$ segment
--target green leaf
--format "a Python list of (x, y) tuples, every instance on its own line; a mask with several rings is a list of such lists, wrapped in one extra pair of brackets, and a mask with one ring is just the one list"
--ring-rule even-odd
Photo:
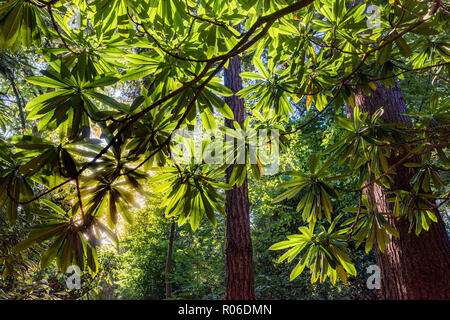
[(51, 209), (55, 212), (59, 214), (64, 217), (65, 215), (66, 217), (66, 212), (60, 207), (54, 203), (49, 200), (45, 199), (41, 199), (41, 203), (45, 205)]
[(20, 25), (22, 21), (23, 11), (23, 3), (19, 2), (10, 12), (4, 21), (0, 24), (1, 28), (0, 33), (0, 49), (4, 50), (9, 48), (13, 46), (17, 39), (19, 35)]
[(43, 231), (34, 235), (31, 237), (27, 239), (22, 241), (13, 247), (12, 250), (13, 253), (17, 253), (32, 246), (33, 244), (47, 240), (57, 234), (58, 234), (67, 228), (67, 224), (63, 223), (61, 223), (48, 230)]
[(240, 74), (241, 77), (247, 79), (266, 80), (267, 79), (263, 76), (259, 74), (250, 72), (244, 72)]
[(225, 97), (228, 97), (233, 96), (233, 92), (227, 87), (220, 83), (218, 79), (212, 79), (205, 87), (212, 91)]
[(94, 81), (90, 83), (86, 86), (83, 88), (92, 88), (109, 86), (114, 84), (118, 82), (119, 80), (119, 78), (111, 76), (101, 76), (103, 77), (98, 77), (94, 79)]
[(304, 261), (300, 260), (296, 266), (292, 271), (290, 275), (290, 281), (292, 281), (300, 275), (303, 271), (306, 265), (306, 261)]
[(253, 59), (253, 62), (260, 73), (265, 79), (269, 79), (269, 75), (266, 70), (264, 66), (264, 65), (260, 59)]
[(298, 244), (299, 243), (291, 240), (286, 240), (288, 241), (283, 241), (273, 244), (270, 248), (269, 246), (269, 250), (281, 250), (287, 248), (289, 248)]
[(68, 85), (66, 83), (47, 77), (31, 76), (33, 77), (28, 77), (24, 79), (27, 81), (33, 84), (45, 87), (57, 88), (61, 89), (66, 88), (68, 88)]

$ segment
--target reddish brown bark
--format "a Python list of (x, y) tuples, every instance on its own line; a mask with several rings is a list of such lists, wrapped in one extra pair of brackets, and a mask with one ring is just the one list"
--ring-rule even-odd
[[(377, 263), (381, 270), (381, 290), (383, 299), (450, 299), (450, 245), (443, 221), (438, 211), (434, 210), (439, 222), (431, 224), (429, 231), (422, 231), (418, 237), (412, 232), (408, 234), (409, 222), (405, 219), (398, 220), (391, 217), (386, 218), (398, 231), (401, 238), (391, 237), (391, 243), (387, 245), (385, 254), (376, 249), (375, 253)], [(410, 122), (409, 118), (402, 114), (408, 111), (399, 86), (387, 88), (378, 83), (377, 89), (368, 96), (361, 92), (355, 95), (355, 104), (359, 106), (361, 111), (372, 114), (380, 107), (384, 108), (383, 120), (387, 123), (404, 122)], [(412, 190), (409, 181), (418, 168), (408, 168), (401, 165), (396, 170), (395, 180), (390, 190)], [(375, 185), (373, 194), (367, 193), (369, 200), (375, 203), (380, 212), (393, 212), (393, 204), (386, 201), (387, 196), (385, 188)], [(395, 163), (405, 155), (389, 158), (389, 164)], [(353, 117), (353, 109), (347, 105), (347, 113), (349, 117)]]
[[(231, 190), (226, 190), (226, 241), (225, 245), (226, 265), (226, 300), (250, 300), (255, 299), (253, 270), (252, 245), (250, 229), (248, 189), (247, 177), (241, 187), (235, 187)], [(235, 93), (242, 89), (242, 80), (239, 75), (241, 72), (241, 66), (240, 57), (236, 56), (231, 59), (229, 63), (229, 67), (225, 70), (225, 85)], [(232, 96), (225, 99), (227, 103), (233, 111), (235, 120), (242, 126), (245, 118), (244, 102), (236, 96)], [(234, 166), (230, 166), (226, 172), (226, 181), (229, 182), (229, 180)], [(225, 126), (234, 128), (232, 120), (225, 119)]]

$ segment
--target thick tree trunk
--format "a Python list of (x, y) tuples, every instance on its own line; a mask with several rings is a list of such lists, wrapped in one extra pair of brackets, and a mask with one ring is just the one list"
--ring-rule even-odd
[(166, 299), (168, 299), (172, 297), (172, 293), (171, 280), (170, 276), (172, 260), (173, 246), (175, 234), (175, 221), (172, 221), (171, 226), (169, 238), (168, 248), (166, 260), (165, 271), (165, 295)]
[[(443, 221), (437, 209), (435, 213), (438, 218), (438, 222), (431, 225), (428, 231), (423, 230), (418, 237), (412, 232), (408, 234), (409, 222), (405, 219), (398, 220), (387, 216), (388, 221), (399, 231), (400, 238), (391, 238), (391, 242), (387, 246), (384, 254), (377, 248), (375, 252), (377, 263), (381, 270), (381, 291), (384, 299), (450, 299), (450, 245)], [(378, 83), (377, 88), (369, 97), (361, 91), (355, 95), (355, 104), (360, 107), (360, 111), (372, 114), (380, 107), (384, 108), (383, 120), (387, 123), (402, 122), (410, 122), (409, 118), (402, 114), (408, 111), (399, 86), (387, 88)], [(408, 168), (401, 165), (396, 170), (395, 180), (390, 190), (412, 190), (409, 181), (418, 168)], [(387, 196), (385, 188), (375, 185), (373, 194), (367, 193), (368, 197), (377, 207), (380, 212), (393, 212), (393, 203), (386, 201)], [(403, 155), (389, 159), (390, 164), (396, 163)], [(349, 117), (353, 117), (353, 109), (347, 105), (347, 113)]]
[[(247, 178), (241, 187), (235, 187), (231, 190), (226, 190), (226, 241), (225, 245), (226, 265), (226, 299), (231, 300), (248, 300), (255, 299), (254, 286), (252, 248), (249, 213), (248, 187)], [(240, 57), (236, 56), (231, 59), (229, 63), (229, 67), (225, 70), (225, 85), (235, 93), (242, 89), (242, 80), (239, 75), (241, 72), (241, 66)], [(225, 99), (233, 112), (235, 120), (242, 126), (244, 122), (245, 115), (244, 104), (242, 100), (234, 96)], [(229, 182), (229, 180), (234, 166), (230, 166), (226, 172), (226, 181)], [(233, 121), (225, 118), (225, 126), (234, 128)]]

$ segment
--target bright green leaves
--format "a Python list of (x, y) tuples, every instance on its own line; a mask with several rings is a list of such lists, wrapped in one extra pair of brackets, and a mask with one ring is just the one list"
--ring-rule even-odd
[(278, 164), (279, 150), (285, 147), (283, 139), (280, 139), (279, 129), (278, 125), (268, 126), (254, 124), (253, 129), (250, 125), (250, 118), (248, 116), (241, 127), (237, 121), (233, 122), (234, 129), (224, 127), (220, 127), (227, 139), (224, 146), (225, 156), (225, 162), (228, 164), (233, 164), (233, 169), (229, 179), (230, 184), (240, 187), (244, 182), (249, 172), (251, 171), (255, 179), (259, 180), (262, 175), (276, 173), (274, 172), (270, 173), (274, 168), (278, 169)]
[(331, 186), (326, 183), (329, 173), (326, 169), (330, 164), (328, 161), (319, 171), (317, 167), (319, 159), (317, 155), (313, 155), (310, 159), (310, 173), (306, 174), (301, 172), (290, 172), (294, 179), (279, 185), (279, 187), (289, 187), (289, 190), (276, 197), (273, 201), (276, 202), (295, 197), (299, 193), (303, 195), (297, 207), (297, 211), (302, 211), (302, 217), (303, 221), (313, 224), (324, 217), (331, 223), (331, 215), (333, 211), (331, 200), (331, 198), (340, 198), (338, 192)]
[(153, 183), (166, 182), (154, 188), (154, 192), (167, 192), (166, 200), (162, 202), (161, 207), (165, 207), (165, 213), (166, 217), (178, 217), (178, 224), (183, 226), (188, 220), (193, 230), (197, 229), (204, 215), (205, 215), (212, 225), (216, 225), (217, 221), (215, 215), (215, 211), (225, 215), (224, 207), (224, 196), (217, 192), (216, 188), (229, 189), (230, 186), (217, 180), (217, 178), (224, 174), (224, 168), (209, 169), (208, 166), (195, 166), (181, 171), (176, 168), (171, 167), (161, 168), (161, 173), (149, 180)]
[[(101, 93), (94, 91), (94, 89), (108, 86), (115, 83), (118, 79), (112, 76), (106, 75), (100, 77), (96, 77), (91, 81), (84, 81), (70, 73), (61, 63), (60, 74), (50, 71), (43, 72), (46, 77), (28, 77), (27, 81), (34, 84), (45, 87), (56, 88), (57, 90), (39, 96), (28, 102), (25, 110), (29, 111), (28, 119), (40, 119), (38, 129), (52, 131), (62, 125), (62, 130), (70, 140), (74, 140), (89, 136), (90, 126), (90, 120), (97, 121), (101, 121), (108, 116), (117, 114), (126, 110), (126, 106)], [(97, 109), (95, 102), (100, 102), (106, 107), (112, 109), (113, 113)]]
[(5, 50), (10, 48), (14, 50), (18, 48), (20, 44), (28, 48), (34, 43), (38, 43), (40, 39), (39, 29), (37, 27), (37, 20), (36, 16), (40, 14), (38, 8), (31, 3), (21, 0), (13, 0), (0, 5), (0, 49)]
[[(450, 101), (447, 99), (440, 99), (438, 93), (434, 93), (431, 97), (430, 102), (430, 112), (426, 113), (424, 112), (415, 112), (407, 113), (407, 115), (413, 117), (416, 121), (415, 126), (415, 130), (419, 137), (425, 141), (430, 142), (428, 147), (422, 144), (417, 145), (414, 149), (415, 152), (423, 152), (427, 150), (427, 147), (435, 155), (443, 168), (448, 169), (450, 166), (450, 160), (446, 152), (448, 146), (442, 145), (442, 140), (441, 136), (446, 136), (448, 133), (448, 125), (450, 122)], [(422, 162), (427, 165), (433, 165), (430, 161), (431, 157), (430, 153), (426, 152)], [(430, 171), (430, 177), (434, 177)]]
[[(96, 8), (93, 10), (94, 14), (92, 18), (93, 27), (100, 27), (103, 32), (107, 34), (111, 31), (117, 31), (120, 36), (124, 38), (129, 38), (133, 31), (133, 24), (128, 17), (128, 12), (132, 12), (139, 10), (140, 14), (143, 14), (143, 6), (139, 5), (139, 1), (119, 0), (96, 0), (91, 5)], [(148, 5), (145, 5), (148, 9)]]
[(253, 112), (262, 112), (264, 121), (269, 121), (271, 118), (275, 123), (277, 119), (286, 120), (293, 111), (289, 98), (290, 97), (288, 93), (284, 88), (284, 82), (288, 76), (271, 71), (270, 73), (264, 66), (260, 59), (257, 58), (253, 59), (259, 74), (255, 73), (245, 72), (240, 74), (242, 78), (264, 80), (263, 82), (259, 82), (250, 85), (239, 91), (237, 94), (253, 102)]
[(349, 172), (359, 169), (359, 185), (362, 186), (367, 179), (374, 179), (379, 178), (379, 182), (384, 186), (389, 187), (390, 179), (389, 164), (388, 160), (391, 152), (389, 148), (382, 148), (382, 143), (388, 143), (395, 142), (394, 137), (400, 142), (402, 138), (395, 135), (390, 130), (391, 126), (383, 124), (381, 117), (384, 109), (380, 109), (370, 117), (365, 113), (361, 113), (358, 106), (353, 109), (354, 115), (354, 119), (346, 119), (339, 117), (335, 117), (335, 121), (338, 126), (348, 131), (343, 138), (327, 149), (325, 153), (333, 153), (331, 159), (336, 159), (338, 166), (347, 162), (349, 166)]
[(356, 277), (356, 270), (350, 259), (348, 249), (343, 237), (339, 232), (333, 232), (333, 228), (337, 221), (334, 221), (333, 226), (326, 230), (320, 225), (320, 232), (315, 233), (315, 228), (313, 224), (308, 227), (299, 227), (301, 234), (287, 236), (288, 240), (277, 243), (271, 246), (268, 250), (280, 250), (289, 248), (277, 261), (282, 262), (286, 260), (290, 262), (300, 255), (299, 261), (290, 274), (291, 281), (300, 275), (307, 266), (311, 272), (311, 282), (313, 283), (319, 280), (322, 284), (328, 276), (334, 285), (338, 278), (343, 282), (347, 284), (347, 273)]
[[(181, 14), (187, 13), (190, 17), (184, 23), (184, 27), (177, 30), (179, 34), (189, 38), (189, 44), (185, 40), (183, 44), (183, 49), (192, 56), (205, 59), (209, 59), (233, 49), (238, 42), (240, 34), (235, 28), (244, 17), (239, 11), (238, 7), (235, 2), (219, 3), (219, 1), (203, 2), (199, 6), (197, 2), (191, 1), (190, 3), (186, 2), (187, 6), (184, 3), (180, 6), (186, 8), (181, 10)], [(191, 34), (186, 34), (187, 28), (192, 28)], [(183, 25), (178, 23), (176, 27)]]
[(55, 185), (63, 179), (74, 178), (77, 176), (77, 169), (78, 165), (69, 151), (71, 144), (58, 145), (44, 139), (32, 136), (15, 136), (10, 139), (15, 147), (21, 150), (18, 154), (24, 161), (18, 170), (18, 174), (28, 177), (32, 177), (32, 179), (46, 186)]
[(165, 1), (161, 0), (150, 0), (149, 3), (150, 6), (149, 15), (150, 20), (160, 21), (160, 23), (171, 25), (174, 29), (179, 30), (183, 27), (183, 18), (187, 18), (186, 9), (185, 10), (186, 4), (191, 6), (195, 6), (192, 0), (188, 2), (180, 0)]
[(138, 54), (140, 55), (134, 54), (129, 54), (125, 55), (125, 59), (129, 62), (129, 68), (125, 74), (121, 77), (121, 81), (128, 81), (137, 79), (142, 78), (158, 70), (158, 67), (160, 67), (160, 63), (156, 56), (152, 56), (144, 53)]
[(39, 243), (51, 240), (41, 257), (40, 264), (41, 268), (47, 268), (54, 260), (61, 271), (65, 273), (70, 265), (78, 265), (83, 272), (87, 268), (90, 273), (94, 276), (98, 271), (98, 263), (96, 250), (95, 248), (97, 240), (93, 234), (92, 229), (89, 231), (74, 221), (71, 210), (67, 212), (59, 206), (49, 200), (43, 199), (41, 201), (45, 208), (39, 210), (37, 214), (43, 218), (43, 223), (33, 226), (29, 238), (19, 243), (13, 248), (13, 252), (19, 252)]
[[(63, 271), (72, 263), (89, 267), (93, 273), (97, 269), (93, 237), (87, 230), (94, 225), (103, 233), (112, 234), (99, 220), (106, 221), (110, 228), (116, 226), (121, 216), (130, 223), (132, 217), (129, 207), (134, 205), (135, 193), (143, 190), (144, 171), (152, 170), (155, 164), (167, 168), (154, 176), (155, 192), (165, 192), (166, 216), (197, 229), (205, 215), (212, 224), (216, 223), (216, 212), (223, 213), (223, 195), (217, 190), (231, 187), (220, 182), (225, 167), (213, 168), (202, 163), (176, 164), (169, 159), (174, 149), (170, 136), (175, 129), (194, 126), (200, 120), (206, 129), (216, 129), (221, 118), (235, 119), (232, 111), (222, 98), (234, 95), (222, 83), (214, 67), (237, 55), (253, 65), (240, 74), (246, 86), (238, 94), (246, 99), (247, 120), (242, 128), (236, 124), (232, 137), (246, 141), (236, 150), (228, 145), (223, 149), (235, 151), (230, 159), (234, 166), (229, 185), (242, 186), (250, 170), (256, 179), (261, 176), (272, 153), (249, 152), (255, 145), (245, 137), (249, 128), (279, 127), (292, 114), (294, 103), (300, 111), (316, 108), (321, 114), (333, 101), (337, 115), (344, 98), (354, 109), (354, 120), (337, 117), (335, 123), (344, 130), (344, 138), (328, 149), (331, 158), (321, 167), (317, 156), (310, 157), (309, 172), (293, 172), (293, 178), (280, 186), (288, 188), (275, 201), (299, 197), (297, 209), (312, 229), (326, 220), (333, 225), (328, 232), (302, 228), (302, 235), (291, 236), (286, 243), (276, 245), (272, 249), (289, 248), (281, 260), (291, 260), (304, 253), (291, 275), (292, 280), (307, 267), (311, 269), (313, 282), (330, 277), (333, 283), (339, 278), (345, 282), (348, 274), (355, 274), (347, 250), (341, 242), (345, 229), (334, 233), (337, 191), (342, 185), (332, 186), (328, 182), (340, 179), (327, 172), (328, 166), (344, 167), (344, 177), (360, 175), (355, 193), (374, 185), (390, 188), (397, 168), (391, 168), (394, 158), (410, 151), (414, 154), (432, 153), (432, 159), (425, 157), (410, 181), (412, 189), (408, 194), (396, 193), (394, 208), (397, 217), (408, 218), (416, 233), (427, 229), (436, 218), (434, 198), (424, 195), (437, 190), (442, 191), (446, 182), (439, 174), (449, 166), (445, 140), (448, 122), (448, 106), (432, 96), (431, 113), (417, 113), (412, 117), (419, 120), (413, 129), (386, 125), (380, 120), (382, 110), (371, 117), (360, 112), (349, 88), (361, 87), (366, 94), (377, 90), (379, 84), (392, 84), (395, 73), (438, 64), (430, 70), (436, 79), (446, 78), (449, 46), (441, 35), (445, 23), (440, 12), (426, 22), (420, 20), (429, 10), (428, 3), (412, 3), (414, 16), (395, 5), (380, 4), (380, 25), (373, 29), (366, 23), (374, 17), (365, 14), (367, 5), (359, 2), (350, 6), (343, 0), (323, 0), (271, 20), (270, 14), (287, 10), (295, 1), (276, 0), (272, 1), (112, 0), (60, 2), (41, 7), (31, 1), (13, 0), (2, 4), (0, 11), (0, 49), (16, 50), (19, 46), (30, 47), (44, 33), (49, 43), (38, 53), (45, 57), (50, 66), (43, 77), (30, 76), (27, 80), (34, 85), (51, 89), (30, 101), (26, 108), (29, 120), (39, 120), (37, 128), (45, 139), (26, 136), (12, 139), (15, 154), (0, 147), (0, 208), (4, 209), (10, 225), (16, 220), (20, 205), (33, 197), (31, 180), (47, 187), (66, 181), (64, 192), (73, 205), (67, 218), (64, 210), (43, 199), (42, 203), (56, 214), (33, 235), (23, 247), (49, 239), (53, 242), (41, 261), (43, 268), (56, 258)], [(376, 243), (382, 251), (395, 231), (387, 222), (385, 212), (379, 212), (362, 197), (363, 208), (353, 208), (354, 240), (359, 243), (365, 242), (369, 251)], [(130, 106), (115, 100), (112, 95), (129, 94), (127, 81), (135, 81), (140, 90)], [(425, 129), (419, 138), (434, 147), (413, 143), (418, 129)], [(79, 13), (80, 26), (72, 29), (67, 23)], [(213, 143), (202, 140), (202, 152)], [(87, 140), (91, 133), (99, 137), (98, 141)], [(102, 89), (117, 84), (116, 91)]]
[[(91, 166), (96, 170), (94, 174), (82, 179), (81, 191), (82, 199), (78, 199), (77, 208), (80, 206), (80, 201), (87, 208), (83, 215), (88, 223), (90, 219), (97, 220), (105, 216), (109, 226), (114, 227), (117, 223), (120, 215), (126, 222), (130, 223), (134, 220), (128, 208), (136, 205), (135, 199), (137, 194), (143, 194), (143, 188), (141, 184), (142, 179), (146, 178), (146, 174), (137, 169), (130, 166), (128, 157), (122, 154), (122, 150), (116, 142), (111, 148), (102, 158), (102, 160)], [(91, 154), (96, 155), (102, 148), (96, 144), (89, 145), (83, 144), (82, 147), (90, 149)], [(89, 153), (79, 148), (77, 152), (89, 157)]]
[[(436, 36), (431, 39), (429, 38), (425, 41), (413, 44), (416, 50), (412, 52), (414, 53), (409, 57), (409, 61), (414, 68), (420, 68), (429, 65), (433, 65), (442, 64), (450, 61), (450, 50), (448, 42), (448, 37), (446, 40), (445, 36), (439, 36), (436, 32)], [(421, 30), (427, 30), (426, 27)], [(416, 29), (417, 31), (421, 29)]]
[(366, 9), (366, 5), (361, 3), (353, 4), (348, 11), (348, 5), (345, 0), (325, 0), (327, 1), (315, 2), (314, 5), (318, 13), (319, 13), (326, 19), (313, 19), (313, 27), (316, 31), (325, 35), (321, 40), (327, 43), (333, 41), (337, 43), (336, 38), (342, 40), (340, 46), (343, 50), (352, 50), (352, 46), (358, 48), (361, 46), (362, 35), (357, 34), (367, 30), (366, 22), (360, 22), (364, 17), (364, 12)]

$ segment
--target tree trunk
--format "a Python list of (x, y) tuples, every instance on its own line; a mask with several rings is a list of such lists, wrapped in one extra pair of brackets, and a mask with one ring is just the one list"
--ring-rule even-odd
[[(234, 188), (226, 191), (226, 240), (225, 244), (226, 266), (226, 300), (255, 300), (254, 287), (252, 246), (250, 228), (249, 210), (248, 189), (247, 177), (242, 186)], [(225, 85), (235, 93), (242, 89), (242, 80), (239, 75), (241, 72), (241, 64), (240, 57), (236, 56), (231, 59), (229, 63), (229, 67), (225, 70)], [(225, 100), (232, 110), (234, 114), (234, 119), (242, 126), (244, 122), (245, 116), (244, 104), (242, 100), (235, 96), (225, 98)], [(226, 181), (228, 184), (233, 168), (233, 164), (226, 170)], [(232, 120), (225, 119), (225, 127), (234, 128)]]
[[(438, 211), (434, 211), (439, 220), (430, 226), (428, 231), (422, 230), (418, 237), (412, 232), (408, 234), (409, 222), (406, 218), (398, 220), (390, 216), (385, 218), (399, 231), (400, 238), (391, 237), (391, 242), (387, 245), (384, 255), (377, 247), (375, 251), (376, 261), (381, 271), (381, 294), (384, 299), (398, 300), (411, 299), (450, 299), (450, 245), (443, 221)], [(355, 105), (360, 107), (361, 112), (368, 112), (371, 116), (380, 106), (384, 108), (383, 120), (387, 123), (404, 122), (410, 122), (410, 118), (402, 114), (408, 111), (401, 90), (398, 84), (394, 87), (387, 88), (377, 82), (377, 89), (367, 96), (360, 90), (355, 96)], [(412, 190), (409, 181), (418, 168), (408, 168), (400, 165), (396, 170), (391, 190)], [(367, 192), (368, 200), (375, 204), (380, 212), (393, 212), (393, 203), (386, 201), (388, 190), (375, 184), (373, 194)], [(389, 159), (390, 166), (395, 163), (405, 155), (400, 155)], [(347, 105), (347, 115), (353, 118), (353, 109)]]
[(14, 78), (15, 77), (11, 74), (9, 78), (11, 84), (15, 95), (16, 101), (18, 108), (21, 125), (21, 128), (23, 132), (24, 134), (26, 130), (26, 124), (24, 111), (23, 109), (22, 100), (17, 88)]
[(165, 271), (165, 295), (166, 299), (168, 299), (172, 297), (172, 292), (171, 281), (170, 276), (172, 259), (173, 247), (175, 232), (175, 222), (176, 221), (172, 220), (169, 238), (168, 248), (166, 260)]

